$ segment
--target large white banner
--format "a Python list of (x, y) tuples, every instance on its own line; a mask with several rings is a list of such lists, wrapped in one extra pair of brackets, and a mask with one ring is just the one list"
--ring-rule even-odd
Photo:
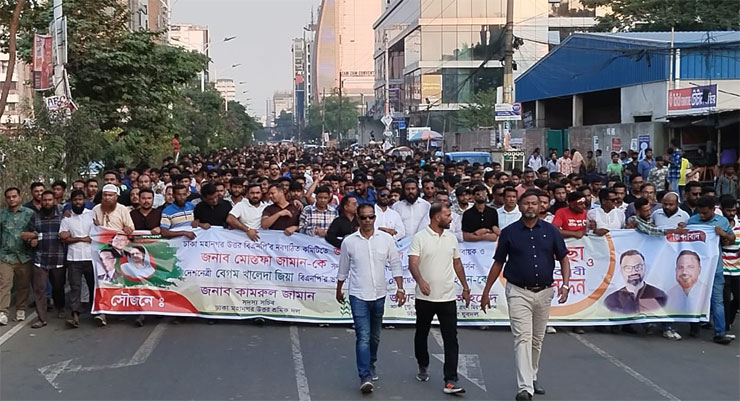
[[(295, 234), (289, 237), (278, 231), (262, 231), (260, 242), (252, 242), (240, 231), (220, 229), (196, 230), (196, 239), (181, 238), (165, 240), (155, 236), (130, 236), (98, 228), (92, 232), (94, 263), (98, 279), (93, 308), (95, 312), (130, 314), (152, 314), (237, 319), (261, 317), (287, 321), (351, 323), (349, 303), (341, 305), (334, 300), (339, 252), (321, 238)], [(613, 231), (604, 237), (590, 236), (567, 242), (571, 267), (571, 292), (567, 303), (560, 305), (554, 298), (550, 320), (557, 325), (606, 325), (632, 322), (693, 321), (707, 320), (712, 281), (719, 257), (718, 237), (709, 227), (693, 227), (689, 234), (651, 237), (629, 230)], [(461, 325), (508, 325), (508, 313), (502, 276), (490, 292), (492, 309), (484, 314), (479, 307), (482, 292), (494, 253), (495, 242), (461, 243), (461, 258), (471, 290), (472, 303), (467, 308), (459, 297), (458, 315)], [(415, 318), (414, 305), (415, 283), (407, 268), (408, 238), (397, 243), (404, 270), (404, 280), (408, 301), (403, 307), (397, 307), (394, 295), (388, 295), (384, 320), (389, 323), (413, 323)], [(556, 268), (553, 292), (562, 284), (560, 269)], [(387, 270), (389, 294), (395, 293), (395, 283)]]

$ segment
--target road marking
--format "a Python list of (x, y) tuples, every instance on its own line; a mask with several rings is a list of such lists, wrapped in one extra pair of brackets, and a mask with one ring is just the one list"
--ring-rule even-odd
[[(477, 354), (459, 354), (458, 359), (458, 366), (457, 368), (458, 374), (464, 377), (469, 381), (484, 391), (487, 392), (487, 391), (482, 372), (479, 355)], [(437, 328), (432, 328), (431, 333), (440, 348), (444, 349), (443, 339), (440, 330)], [(444, 363), (444, 354), (432, 354), (435, 358)]]
[(296, 326), (290, 326), (290, 334), (292, 349), (292, 354), (294, 365), (299, 401), (311, 401), (310, 393), (304, 365), (300, 342), (299, 333)]
[(568, 334), (574, 337), (585, 346), (610, 362), (640, 382), (646, 385), (659, 394), (668, 399), (674, 401), (680, 401), (680, 399), (641, 374), (601, 348), (587, 340), (581, 335), (568, 331)]
[(0, 337), (0, 346), (1, 346), (31, 321), (35, 319), (37, 315), (35, 311), (25, 317), (27, 318), (24, 321), (20, 322), (13, 327)]
[(75, 365), (70, 365), (73, 359), (66, 360), (45, 366), (38, 369), (39, 373), (50, 383), (50, 385), (61, 393), (62, 392), (56, 379), (63, 373), (69, 373), (88, 372), (109, 369), (115, 369), (143, 364), (150, 356), (162, 337), (167, 327), (166, 323), (159, 323), (141, 345), (130, 359), (125, 359), (118, 362), (106, 365), (89, 366)]

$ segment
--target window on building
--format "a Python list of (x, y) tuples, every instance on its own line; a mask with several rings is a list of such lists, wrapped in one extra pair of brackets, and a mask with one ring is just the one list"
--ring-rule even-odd
[(442, 33), (439, 26), (424, 26), (422, 29), (422, 38), (421, 42), (422, 48), (422, 52), (421, 56), (423, 61), (438, 61), (442, 60)]

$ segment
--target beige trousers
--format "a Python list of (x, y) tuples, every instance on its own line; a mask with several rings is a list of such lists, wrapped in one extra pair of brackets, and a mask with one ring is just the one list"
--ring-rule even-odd
[(0, 312), (8, 314), (8, 310), (11, 300), (11, 289), (13, 285), (14, 276), (16, 288), (15, 301), (16, 311), (20, 310), (25, 311), (29, 295), (32, 275), (31, 261), (24, 263), (8, 263), (0, 262)]
[(554, 288), (544, 290), (536, 293), (519, 287), (507, 282), (505, 291), (509, 312), (511, 330), (514, 336), (515, 366), (517, 376), (518, 392), (524, 390), (530, 394), (534, 394), (533, 381), (537, 379), (541, 350), (550, 311), (550, 305), (554, 295)]

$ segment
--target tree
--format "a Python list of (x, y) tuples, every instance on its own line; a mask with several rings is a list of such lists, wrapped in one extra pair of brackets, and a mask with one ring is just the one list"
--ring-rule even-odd
[(470, 104), (462, 105), (457, 114), (457, 117), (460, 125), (472, 129), (477, 129), (481, 127), (489, 127), (494, 125), (495, 119), (494, 115), (496, 99), (496, 88), (492, 88), (487, 90), (478, 92), (473, 95)]
[(308, 109), (306, 123), (302, 133), (302, 139), (307, 142), (320, 140), (321, 138), (323, 123), (322, 108), (320, 104), (311, 104)]
[(20, 16), (24, 6), (25, 0), (18, 0), (15, 6), (9, 22), (9, 30), (8, 51), (9, 55), (8, 68), (6, 72), (6, 77), (0, 92), (0, 120), (2, 117), (5, 110), (11, 84), (16, 62), (17, 34), (19, 26)]
[(339, 140), (345, 138), (348, 130), (356, 128), (359, 116), (358, 110), (359, 104), (351, 99), (344, 97), (340, 100), (339, 96), (331, 96), (325, 98), (322, 104), (324, 116), (325, 126), (328, 131), (334, 133)]
[(583, 5), (590, 8), (599, 7), (607, 7), (608, 14), (596, 18), (597, 24), (592, 28), (596, 31), (670, 31), (672, 27), (677, 31), (699, 31), (736, 30), (740, 29), (740, 2), (735, 0), (589, 0), (581, 0)]
[(246, 109), (241, 103), (231, 100), (228, 104), (228, 112), (226, 112), (225, 120), (226, 136), (222, 146), (243, 146), (251, 144), (254, 139), (254, 133), (262, 127), (254, 118), (249, 115)]
[(291, 140), (295, 135), (295, 127), (293, 121), (293, 114), (282, 110), (278, 117), (276, 118), (275, 123), (279, 138), (285, 140)]

